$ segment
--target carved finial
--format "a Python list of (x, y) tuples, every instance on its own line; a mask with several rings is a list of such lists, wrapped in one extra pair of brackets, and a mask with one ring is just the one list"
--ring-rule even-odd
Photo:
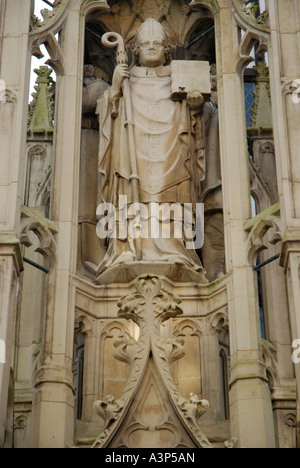
[(269, 69), (266, 63), (262, 61), (260, 62), (258, 62), (257, 66), (253, 68), (256, 73), (257, 77), (257, 82), (265, 82), (269, 84)]
[(51, 87), (53, 84), (53, 78), (50, 76), (53, 70), (46, 66), (42, 66), (38, 69), (33, 70), (37, 75), (36, 84), (34, 88), (35, 92), (32, 94), (33, 100), (30, 105), (29, 112), (28, 130), (33, 133), (48, 133), (53, 131), (53, 121), (54, 101), (52, 96)]
[(251, 121), (251, 127), (264, 128), (272, 128), (272, 115), (271, 102), (270, 91), (269, 74), (269, 70), (265, 62), (259, 62), (257, 66), (253, 68), (257, 76), (256, 81), (257, 83), (256, 90), (254, 93), (254, 101), (251, 110), (252, 115), (250, 119)]

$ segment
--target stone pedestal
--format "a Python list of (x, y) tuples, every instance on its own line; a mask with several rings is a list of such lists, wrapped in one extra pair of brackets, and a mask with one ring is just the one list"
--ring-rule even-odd
[[(229, 364), (228, 348), (226, 359), (220, 368), (220, 351), (228, 335), (227, 290), (229, 278), (224, 278), (210, 285), (203, 285), (193, 282), (176, 282), (164, 277), (149, 273), (138, 277), (130, 282), (96, 286), (74, 277), (73, 285), (76, 289), (76, 326), (85, 337), (82, 400), (82, 418), (77, 423), (76, 446), (91, 445), (96, 438), (98, 446), (138, 448), (137, 441), (145, 433), (149, 447), (175, 447), (184, 442), (188, 447), (201, 446), (222, 446), (230, 437), (224, 404), (224, 395), (228, 394), (228, 382), (221, 377), (223, 371), (228, 374)], [(209, 405), (194, 430), (203, 432), (203, 437), (192, 432), (180, 411), (188, 407), (190, 398), (209, 401)], [(114, 425), (108, 424), (103, 413), (93, 411), (93, 403), (98, 400), (110, 402), (117, 414)], [(167, 445), (157, 445), (160, 431), (169, 437), (163, 439)], [(156, 407), (156, 416), (146, 411), (149, 402)], [(176, 410), (167, 416), (166, 407), (168, 400)], [(149, 318), (143, 318), (143, 311), (148, 303)], [(145, 388), (145, 396), (136, 393), (140, 386)], [(130, 430), (132, 417), (135, 421), (135, 427)], [(128, 424), (121, 424), (125, 417)], [(158, 425), (156, 432), (151, 430)], [(209, 442), (206, 435), (207, 429)]]

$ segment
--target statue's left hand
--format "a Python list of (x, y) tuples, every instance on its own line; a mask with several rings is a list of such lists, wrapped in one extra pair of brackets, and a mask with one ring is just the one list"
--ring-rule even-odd
[(196, 110), (200, 110), (204, 103), (204, 98), (200, 91), (194, 90), (196, 91), (189, 92), (187, 95), (187, 104), (190, 109), (194, 111)]

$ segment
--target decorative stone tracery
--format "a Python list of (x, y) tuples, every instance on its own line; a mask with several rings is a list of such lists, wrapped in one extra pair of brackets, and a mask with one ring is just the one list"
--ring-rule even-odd
[(94, 402), (94, 409), (104, 422), (104, 430), (92, 447), (97, 448), (108, 446), (130, 407), (137, 390), (142, 384), (143, 378), (149, 359), (149, 355), (152, 354), (156, 369), (174, 407), (177, 416), (191, 437), (199, 447), (206, 448), (211, 446), (199, 427), (199, 418), (207, 411), (209, 404), (206, 400), (201, 400), (195, 395), (191, 395), (189, 400), (182, 397), (175, 386), (171, 372), (171, 364), (183, 355), (183, 344), (181, 339), (174, 338), (170, 340), (164, 340), (160, 334), (160, 325), (171, 318), (175, 318), (183, 313), (179, 305), (181, 301), (178, 297), (169, 294), (163, 290), (161, 280), (155, 276), (148, 275), (138, 278), (135, 282), (136, 293), (122, 298), (119, 302), (119, 317), (134, 321), (140, 327), (140, 336), (137, 342), (131, 338), (125, 338), (117, 344), (117, 350), (115, 357), (130, 363), (131, 373), (122, 396), (120, 400), (115, 401), (113, 396), (107, 396), (105, 400)]

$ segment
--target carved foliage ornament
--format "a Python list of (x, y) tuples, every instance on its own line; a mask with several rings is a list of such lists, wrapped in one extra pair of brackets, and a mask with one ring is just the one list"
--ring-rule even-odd
[(38, 18), (33, 14), (31, 25), (31, 30), (30, 32), (32, 36), (38, 34), (44, 33), (45, 31), (49, 32), (50, 29), (58, 25), (60, 21), (64, 16), (69, 2), (69, 0), (55, 0), (53, 3), (53, 7), (51, 10), (44, 8), (46, 9), (41, 10), (41, 14), (43, 17), (43, 21)]
[(282, 81), (281, 90), (282, 88), (282, 92), (283, 96), (291, 94), (292, 96), (292, 101), (295, 105), (300, 103), (300, 79), (287, 79), (283, 78)]
[(199, 8), (208, 7), (209, 9), (211, 8), (216, 15), (218, 13), (220, 9), (219, 5), (218, 0), (192, 0), (189, 4), (189, 8), (192, 10), (196, 10)]
[(14, 103), (13, 104), (17, 101), (17, 90), (15, 89), (10, 88), (6, 88), (6, 85), (4, 81), (0, 79), (0, 104), (10, 103)]
[(212, 447), (199, 427), (199, 419), (207, 411), (209, 404), (206, 400), (200, 400), (197, 395), (191, 394), (188, 400), (180, 395), (174, 382), (171, 372), (171, 363), (183, 356), (183, 342), (181, 338), (165, 340), (160, 336), (160, 328), (162, 323), (183, 313), (179, 305), (181, 301), (178, 297), (163, 290), (161, 281), (157, 276), (146, 275), (138, 278), (135, 283), (136, 293), (123, 297), (118, 304), (119, 310), (118, 317), (133, 321), (140, 327), (140, 336), (138, 342), (126, 337), (117, 344), (116, 357), (131, 364), (131, 373), (121, 398), (116, 401), (112, 395), (108, 396), (103, 400), (94, 403), (94, 409), (104, 422), (104, 427), (103, 431), (95, 442), (92, 448), (100, 448), (107, 447), (121, 425), (130, 407), (134, 397), (142, 381), (149, 358), (150, 352), (152, 352), (154, 362), (160, 378), (167, 392), (178, 417), (192, 439), (198, 447), (207, 448)]
[(21, 210), (21, 219), (20, 240), (21, 244), (31, 248), (32, 244), (29, 235), (30, 231), (34, 232), (39, 240), (39, 246), (35, 251), (41, 254), (45, 259), (49, 261), (50, 267), (55, 262), (56, 258), (57, 244), (54, 236), (59, 231), (55, 223), (43, 217), (39, 211), (23, 206)]
[(235, 16), (238, 20), (240, 28), (246, 26), (245, 30), (249, 27), (259, 30), (263, 32), (270, 32), (270, 27), (268, 23), (268, 10), (264, 11), (261, 15), (257, 15), (258, 6), (254, 1), (250, 0), (231, 0)]
[(293, 90), (292, 95), (292, 102), (295, 104), (299, 104), (300, 102), (300, 79), (297, 79), (293, 81), (292, 86)]

